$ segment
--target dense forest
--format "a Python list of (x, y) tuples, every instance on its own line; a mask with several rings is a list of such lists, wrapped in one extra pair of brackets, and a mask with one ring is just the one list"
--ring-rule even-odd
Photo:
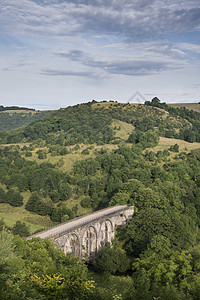
[[(117, 204), (126, 204), (135, 206), (135, 214), (126, 227), (118, 230), (115, 240), (101, 249), (92, 263), (80, 262), (71, 255), (65, 255), (60, 251), (55, 249), (51, 242), (38, 239), (28, 241), (23, 238), (34, 232), (26, 221), (20, 219), (10, 226), (3, 218), (0, 223), (0, 253), (1, 257), (0, 266), (1, 271), (0, 289), (3, 299), (117, 299), (125, 300), (152, 299), (199, 299), (200, 289), (200, 248), (199, 244), (200, 208), (200, 143), (200, 113), (182, 108), (172, 108), (155, 98), (143, 105), (122, 104), (114, 102), (93, 102), (55, 111), (34, 122), (13, 131), (0, 132), (0, 208), (18, 210), (31, 216), (46, 218), (53, 224), (66, 221), (82, 214)], [(168, 141), (168, 146), (160, 146), (161, 139)], [(128, 129), (126, 137), (122, 131), (122, 125)], [(78, 158), (68, 167), (69, 162), (74, 157)], [(193, 143), (195, 147), (188, 149)]]

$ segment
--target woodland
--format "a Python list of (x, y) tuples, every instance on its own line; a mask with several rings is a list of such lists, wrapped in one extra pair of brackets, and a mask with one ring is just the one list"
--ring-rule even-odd
[[(30, 120), (23, 126), (19, 125), (12, 129), (4, 127), (0, 132), (0, 292), (1, 299), (43, 299), (150, 300), (170, 300), (199, 299), (200, 291), (200, 113), (191, 109), (170, 107), (156, 97), (142, 105), (136, 105), (128, 103), (108, 102), (90, 102), (46, 113), (37, 120)], [(111, 206), (123, 204), (133, 205), (135, 209), (134, 215), (125, 228), (118, 228), (112, 244), (107, 244), (101, 248), (92, 262), (79, 261), (70, 254), (65, 255), (48, 240), (35, 239), (25, 240), (28, 235), (59, 223), (67, 221), (81, 215)]]

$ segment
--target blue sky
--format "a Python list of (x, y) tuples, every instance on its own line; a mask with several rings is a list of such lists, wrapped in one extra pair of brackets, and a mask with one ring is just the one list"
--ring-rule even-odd
[(150, 100), (155, 96), (168, 103), (179, 102), (200, 102), (200, 5), (199, 0), (108, 0), (0, 0), (0, 104), (26, 106), (38, 109), (54, 109), (92, 100), (116, 100), (120, 102), (125, 102), (138, 91), (146, 100)]

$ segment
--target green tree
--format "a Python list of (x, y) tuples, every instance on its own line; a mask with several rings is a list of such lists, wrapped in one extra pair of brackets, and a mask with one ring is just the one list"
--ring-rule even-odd
[(60, 200), (63, 201), (70, 199), (72, 196), (72, 191), (71, 186), (67, 183), (64, 184), (63, 182), (59, 188)]
[(119, 248), (118, 242), (114, 242), (112, 246), (109, 242), (99, 250), (93, 262), (93, 265), (96, 271), (100, 273), (107, 273), (116, 274), (114, 273), (119, 272), (123, 273), (129, 268), (129, 264), (130, 262), (127, 256), (126, 255), (125, 251)]
[(9, 189), (6, 195), (7, 203), (8, 203), (13, 206), (15, 207), (22, 206), (23, 204), (23, 197), (20, 193), (20, 192), (15, 191), (14, 189), (10, 189), (10, 191)]
[(40, 203), (40, 197), (37, 192), (33, 192), (29, 198), (25, 206), (25, 209), (29, 211), (37, 212), (39, 203)]
[(169, 217), (165, 215), (162, 211), (156, 208), (150, 208), (138, 211), (128, 224), (126, 229), (125, 242), (125, 248), (129, 254), (135, 257), (138, 257), (140, 253), (147, 249), (148, 244), (154, 235), (162, 234), (163, 236), (168, 237), (173, 230), (173, 225)]
[(12, 229), (12, 233), (15, 235), (19, 235), (21, 237), (26, 237), (31, 234), (30, 233), (30, 232), (28, 227), (25, 222), (17, 221), (16, 222), (13, 227)]
[(6, 203), (7, 202), (6, 195), (6, 194), (3, 188), (1, 186), (0, 188), (0, 203)]

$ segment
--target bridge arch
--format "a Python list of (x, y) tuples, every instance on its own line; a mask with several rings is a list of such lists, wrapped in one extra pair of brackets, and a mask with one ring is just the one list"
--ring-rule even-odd
[(65, 243), (64, 248), (64, 252), (65, 254), (71, 252), (69, 253), (74, 253), (72, 254), (79, 257), (80, 255), (80, 240), (78, 236), (74, 233), (72, 234), (70, 234)]
[(107, 243), (107, 242), (111, 242), (113, 237), (114, 231), (114, 227), (112, 222), (110, 221), (112, 220), (107, 219), (105, 220), (101, 223), (98, 239), (99, 243), (99, 247), (101, 247)]
[(84, 232), (82, 238), (82, 255), (83, 257), (86, 256), (86, 258), (89, 257), (93, 257), (97, 251), (97, 232), (94, 226), (89, 226)]

